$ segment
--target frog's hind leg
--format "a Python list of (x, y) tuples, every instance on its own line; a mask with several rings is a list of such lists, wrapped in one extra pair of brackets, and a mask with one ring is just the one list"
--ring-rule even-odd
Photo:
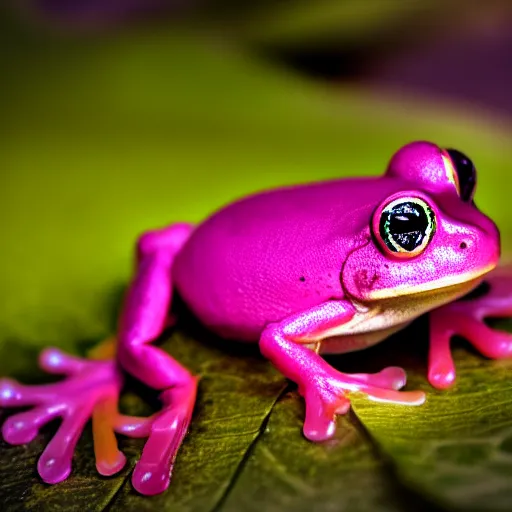
[(512, 337), (510, 333), (493, 329), (485, 324), (484, 319), (495, 317), (512, 317), (512, 266), (504, 266), (492, 272), (482, 285), (483, 292), (475, 298), (467, 297), (439, 308), (430, 313), (430, 343), (428, 376), (429, 382), (435, 387), (441, 389), (450, 387), (455, 382), (455, 368), (450, 347), (450, 341), (454, 336), (459, 335), (465, 338), (480, 352), (487, 357), (495, 359), (512, 357)]
[[(33, 409), (10, 416), (3, 425), (2, 432), (4, 439), (11, 444), (24, 444), (33, 440), (42, 426), (56, 418), (61, 418), (61, 425), (39, 459), (38, 472), (46, 483), (54, 484), (66, 479), (70, 472), (74, 449), (88, 419), (92, 417), (94, 446), (98, 471), (103, 475), (111, 475), (122, 469), (127, 459), (118, 449), (114, 431), (132, 437), (149, 437), (133, 476), (134, 487), (144, 494), (155, 494), (163, 491), (168, 485), (173, 462), (190, 421), (196, 395), (197, 379), (162, 350), (149, 345), (168, 324), (168, 311), (171, 299), (171, 268), (174, 257), (190, 235), (193, 226), (186, 224), (175, 224), (161, 230), (145, 234), (139, 240), (136, 276), (128, 292), (117, 338), (118, 360), (114, 359), (116, 351), (116, 339), (112, 338), (89, 353), (90, 359), (82, 359), (53, 348), (44, 350), (40, 357), (40, 366), (49, 373), (66, 376), (63, 381), (51, 384), (26, 386), (9, 379), (0, 379), (0, 407), (20, 407), (33, 406)], [(128, 371), (153, 388), (162, 390), (163, 410), (149, 418), (138, 418), (119, 415), (117, 408), (118, 398), (123, 382), (122, 371), (118, 363), (119, 358)]]
[[(163, 409), (152, 419), (147, 441), (133, 474), (132, 482), (136, 490), (143, 494), (153, 495), (163, 491), (168, 487), (175, 457), (189, 425), (196, 397), (197, 379), (167, 353), (151, 344), (161, 333), (165, 326), (171, 302), (172, 290), (172, 265), (175, 257), (190, 235), (193, 228), (190, 224), (175, 224), (164, 229), (144, 234), (139, 240), (137, 270), (127, 295), (118, 333), (118, 358), (124, 369), (147, 385), (162, 392)], [(132, 427), (139, 430), (141, 437), (148, 426), (144, 421), (135, 421), (118, 425), (118, 430), (129, 434)]]

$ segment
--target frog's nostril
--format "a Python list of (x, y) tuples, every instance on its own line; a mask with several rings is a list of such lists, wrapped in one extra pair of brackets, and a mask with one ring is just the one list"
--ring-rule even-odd
[(469, 246), (468, 245), (466, 242), (461, 242), (459, 247), (461, 247), (459, 248), (463, 250), (465, 249)]

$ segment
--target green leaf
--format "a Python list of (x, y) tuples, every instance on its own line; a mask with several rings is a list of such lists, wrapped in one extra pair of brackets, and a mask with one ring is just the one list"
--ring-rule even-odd
[[(216, 338), (195, 328), (192, 336), (174, 336), (163, 345), (164, 349), (184, 364), (194, 373), (201, 377), (197, 404), (189, 433), (180, 451), (174, 470), (172, 482), (172, 491), (152, 498), (144, 497), (135, 493), (128, 479), (112, 503), (113, 508), (120, 510), (170, 510), (175, 511), (198, 510), (213, 510), (219, 503), (229, 488), (248, 451), (260, 433), (261, 426), (269, 415), (273, 405), (286, 388), (286, 380), (260, 356), (257, 347), (230, 343)], [(196, 341), (202, 339), (203, 343)]]
[[(73, 510), (103, 510), (107, 505), (117, 507), (121, 510), (188, 510), (192, 507), (199, 510), (212, 510), (222, 498), (250, 447), (259, 434), (261, 426), (269, 414), (274, 403), (286, 387), (286, 380), (259, 355), (256, 346), (233, 345), (195, 328), (192, 337), (188, 332), (177, 331), (161, 346), (200, 377), (199, 394), (192, 425), (175, 466), (172, 491), (150, 499), (139, 495), (131, 487), (130, 472), (143, 444), (143, 440), (124, 440), (120, 446), (129, 457), (129, 464), (120, 474), (112, 478), (101, 478), (95, 470), (91, 432), (87, 429), (77, 448), (71, 476), (65, 482), (52, 486), (44, 485), (34, 473), (37, 458), (52, 434), (52, 429), (48, 429), (27, 447), (9, 446), (3, 442), (0, 454), (0, 496), (5, 496), (3, 503), (10, 510)], [(146, 415), (153, 411), (133, 392), (123, 397), (121, 407), (127, 414)], [(154, 393), (148, 397), (156, 398)]]
[(301, 397), (296, 392), (288, 394), (276, 404), (263, 432), (221, 509), (226, 512), (241, 510), (254, 511), (280, 511), (284, 510), (305, 511), (357, 510), (390, 511), (402, 510), (399, 494), (393, 492), (395, 488), (393, 481), (386, 476), (383, 463), (375, 454), (373, 448), (352, 418), (342, 416), (338, 421), (338, 428), (335, 438), (327, 443), (313, 443), (306, 441), (302, 434), (302, 426), (304, 419), (304, 406)]
[[(245, 41), (254, 44), (285, 46), (312, 46), (335, 42), (339, 44), (370, 43), (376, 35), (386, 34), (390, 37), (407, 34), (406, 25), (436, 16), (441, 7), (440, 2), (434, 1), (427, 2), (421, 1), (404, 2), (399, 0), (366, 0), (362, 2), (355, 0), (317, 0), (313, 3), (306, 0), (296, 0), (253, 8), (246, 17), (246, 21), (239, 24), (235, 29), (237, 34)], [(443, 2), (442, 6), (445, 10), (450, 2)]]
[[(494, 118), (406, 102), (378, 99), (368, 93), (344, 88), (328, 90), (251, 58), (226, 43), (189, 34), (146, 33), (141, 31), (87, 40), (33, 36), (30, 44), (20, 37), (0, 47), (2, 76), (9, 77), (0, 84), (0, 218), (3, 222), (0, 261), (0, 372), (26, 380), (34, 377), (36, 351), (47, 343), (78, 351), (112, 332), (122, 290), (130, 277), (134, 240), (141, 231), (178, 220), (200, 221), (216, 208), (256, 189), (339, 176), (381, 174), (394, 149), (413, 138), (431, 139), (469, 152), (480, 169), (477, 203), (500, 223), (506, 248), (511, 247), (512, 233), (507, 206), (509, 199), (510, 127)], [(301, 402), (288, 396), (268, 419), (269, 433), (261, 434), (261, 427), (283, 389), (283, 379), (253, 353), (245, 360), (220, 344), (200, 343), (195, 332), (189, 336), (176, 335), (165, 347), (185, 364), (203, 375), (196, 416), (176, 466), (172, 488), (162, 496), (147, 499), (135, 495), (126, 479), (129, 467), (120, 477), (105, 481), (95, 473), (89, 434), (81, 441), (72, 477), (54, 488), (41, 484), (34, 471), (36, 457), (53, 429), (47, 430), (29, 447), (2, 447), (0, 455), (2, 501), (12, 507), (56, 508), (101, 510), (108, 503), (117, 508), (210, 509), (221, 503), (231, 508), (251, 493), (270, 507), (272, 503), (321, 503), (324, 510), (335, 510), (341, 502), (353, 504), (359, 496), (374, 505), (390, 491), (402, 495), (382, 472), (382, 462), (362, 436), (354, 431), (354, 445), (342, 449), (344, 433), (339, 431), (340, 449), (311, 445), (299, 433)], [(268, 452), (286, 469), (270, 468), (279, 484), (274, 486), (257, 468), (269, 468)], [(140, 401), (130, 395), (124, 402), (126, 411), (145, 410)], [(353, 480), (346, 474), (357, 453), (362, 458)], [(125, 442), (133, 464), (141, 443)], [(283, 438), (281, 431), (289, 417), (294, 434)], [(361, 496), (358, 481), (372, 485), (372, 491)], [(482, 376), (490, 390), (495, 377), (492, 371)], [(290, 477), (302, 490), (281, 479)], [(304, 489), (321, 489), (308, 495)], [(407, 414), (421, 414), (421, 407)]]
[[(353, 402), (357, 415), (386, 456), (395, 466), (397, 476), (405, 484), (435, 501), (452, 509), (462, 510), (489, 511), (509, 510), (512, 499), (512, 488), (509, 483), (512, 473), (512, 385), (510, 378), (512, 364), (510, 360), (492, 362), (461, 347), (454, 351), (457, 375), (457, 381), (454, 387), (447, 391), (434, 391), (425, 380), (425, 369), (416, 364), (416, 370), (408, 371), (410, 388), (423, 389), (427, 392), (427, 402), (420, 409), (379, 404), (360, 399)], [(410, 330), (401, 338), (402, 344), (396, 343), (387, 348), (400, 351), (413, 335), (417, 344), (420, 333), (425, 339), (426, 331), (418, 326), (414, 331)]]

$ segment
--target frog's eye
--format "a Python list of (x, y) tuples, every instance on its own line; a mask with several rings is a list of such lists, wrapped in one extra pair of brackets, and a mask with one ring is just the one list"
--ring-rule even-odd
[(466, 155), (459, 151), (454, 149), (447, 149), (443, 151), (443, 157), (446, 169), (455, 185), (459, 195), (464, 202), (471, 202), (473, 198), (476, 185), (476, 170), (474, 165), (472, 162)]
[(434, 211), (423, 199), (412, 198), (399, 198), (387, 204), (381, 212), (378, 222), (378, 233), (374, 233), (381, 243), (383, 249), (395, 256), (406, 258), (416, 256), (423, 252), (434, 235), (436, 227), (436, 219)]

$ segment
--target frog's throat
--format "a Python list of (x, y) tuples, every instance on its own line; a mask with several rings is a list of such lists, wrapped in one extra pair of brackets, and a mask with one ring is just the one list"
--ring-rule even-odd
[(471, 280), (437, 289), (429, 290), (403, 295), (393, 296), (362, 303), (358, 301), (351, 301), (354, 307), (359, 314), (366, 313), (367, 316), (380, 315), (378, 316), (395, 317), (389, 325), (395, 325), (402, 322), (411, 320), (433, 309), (456, 300), (474, 290), (483, 281), (483, 276)]
[[(383, 339), (425, 313), (459, 298), (465, 295), (479, 285), (484, 276), (480, 276), (474, 279), (436, 289), (428, 290), (406, 295), (398, 295), (377, 300), (362, 302), (349, 298), (356, 311), (354, 317), (347, 323), (322, 333), (322, 339), (339, 336), (352, 336), (352, 345), (360, 347), (362, 342), (366, 347)], [(347, 351), (346, 342), (342, 351)]]
[(380, 289), (370, 292), (365, 299), (365, 303), (372, 303), (376, 301), (397, 299), (401, 297), (409, 296), (434, 296), (440, 293), (443, 295), (448, 291), (456, 292), (459, 287), (461, 291), (459, 296), (463, 295), (479, 284), (485, 275), (491, 271), (496, 267), (497, 263), (493, 262), (488, 265), (479, 269), (473, 270), (454, 276), (447, 276), (418, 285), (411, 286), (406, 283), (389, 288)]

